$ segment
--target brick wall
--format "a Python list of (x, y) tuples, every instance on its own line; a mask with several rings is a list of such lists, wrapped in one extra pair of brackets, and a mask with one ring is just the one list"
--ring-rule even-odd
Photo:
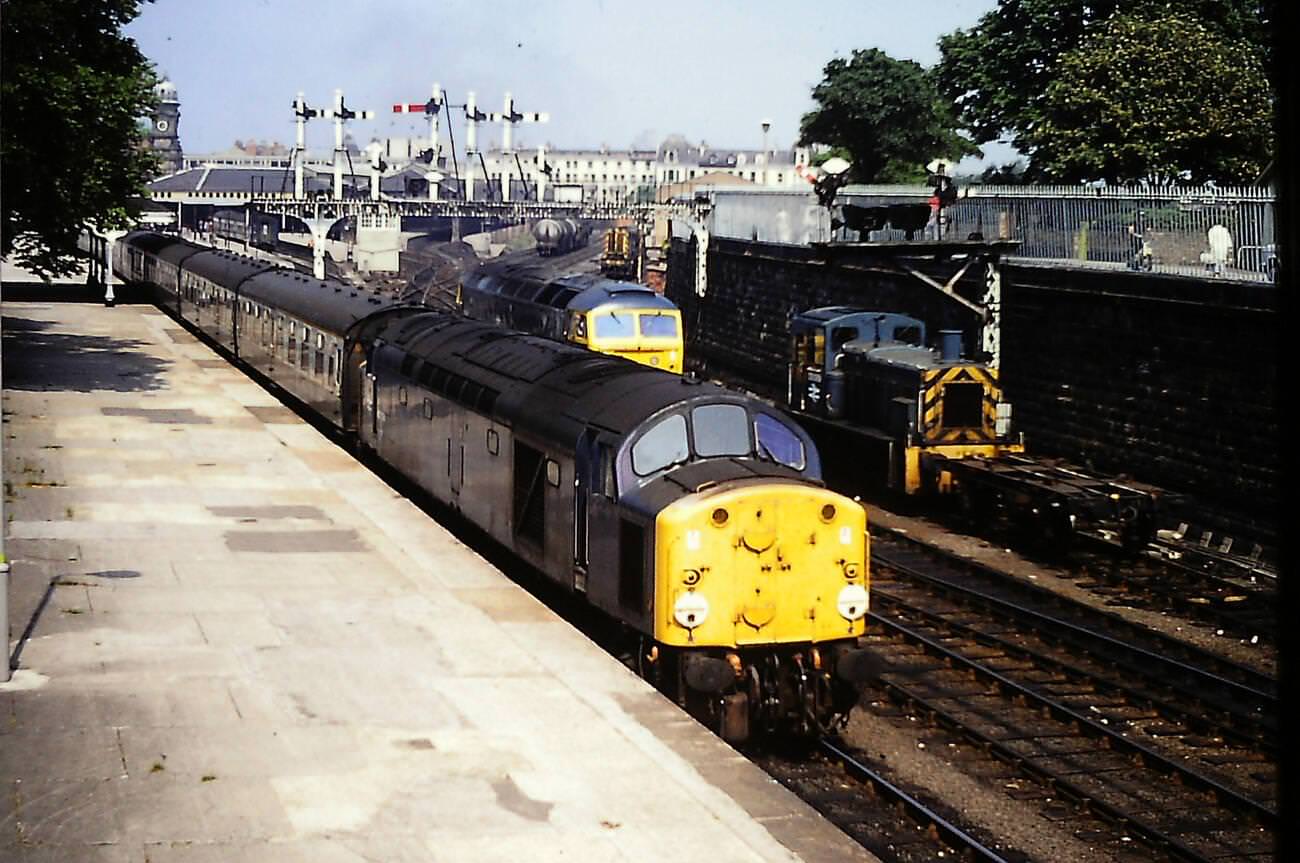
[[(1245, 522), (1272, 523), (1280, 485), (1276, 406), (1276, 289), (1271, 286), (1111, 270), (1067, 269), (1011, 264), (1003, 269), (1002, 378), (1019, 430), (1025, 432), (1031, 452), (1082, 461), (1104, 472), (1125, 474), (1239, 513)], [(693, 290), (694, 246), (687, 241), (672, 241), (666, 293), (684, 310), (689, 359), (703, 364), (704, 372), (740, 380), (759, 392), (784, 394), (789, 315), (819, 305), (843, 304), (906, 312), (926, 321), (930, 329), (963, 328), (968, 355), (973, 355), (980, 320), (972, 311), (887, 262), (864, 253), (717, 240), (710, 243), (707, 295), (698, 299)], [(976, 265), (957, 283), (957, 293), (976, 302), (984, 293), (984, 269)], [(952, 274), (953, 262), (928, 265), (931, 276)]]

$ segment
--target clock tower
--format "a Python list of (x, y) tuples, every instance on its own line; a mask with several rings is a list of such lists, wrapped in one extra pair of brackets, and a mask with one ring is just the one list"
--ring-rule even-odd
[(148, 148), (158, 156), (160, 174), (164, 176), (178, 172), (183, 168), (182, 150), (179, 138), (179, 128), (180, 109), (176, 88), (172, 82), (165, 80), (154, 87), (158, 105), (152, 117), (148, 134)]

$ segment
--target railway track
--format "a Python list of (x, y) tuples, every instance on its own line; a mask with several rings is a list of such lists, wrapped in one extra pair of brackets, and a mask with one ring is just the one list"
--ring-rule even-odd
[(1013, 849), (1002, 848), (992, 841), (978, 838), (938, 809), (868, 765), (843, 740), (828, 738), (818, 741), (816, 751), (789, 758), (769, 751), (750, 756), (757, 764), (871, 852), (892, 863), (910, 863), (950, 857), (972, 863), (1019, 863), (1029, 858)]
[[(1030, 586), (1015, 584), (975, 567), (933, 555), (909, 544), (878, 538), (873, 544), (873, 643), (890, 664), (879, 689), (884, 699), (911, 713), (926, 716), (964, 741), (974, 759), (994, 760), (1035, 787), (1020, 794), (1052, 802), (1051, 818), (1080, 820), (1076, 833), (1108, 842), (1137, 837), (1151, 848), (1180, 860), (1258, 860), (1270, 853), (1277, 826), (1276, 800), (1277, 694), (1274, 682), (1262, 674)], [(1061, 797), (1074, 804), (1062, 811)]]
[(1113, 546), (1103, 542), (1080, 543), (1074, 555), (1074, 569), (1084, 578), (1092, 580), (1095, 591), (1136, 606), (1174, 613), (1206, 622), (1230, 637), (1273, 645), (1277, 644), (1277, 573), (1263, 567), (1244, 565), (1241, 561), (1225, 562), (1222, 555), (1208, 556), (1181, 543), (1157, 541), (1141, 556), (1116, 556)]

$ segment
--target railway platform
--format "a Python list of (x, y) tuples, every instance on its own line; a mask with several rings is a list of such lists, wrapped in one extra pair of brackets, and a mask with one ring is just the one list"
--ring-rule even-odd
[(13, 679), (0, 688), (0, 860), (124, 863), (406, 861), (866, 861), (874, 858), (588, 640), (169, 318), (151, 307), (6, 301), (3, 324), (5, 531), (12, 576), (9, 609)]

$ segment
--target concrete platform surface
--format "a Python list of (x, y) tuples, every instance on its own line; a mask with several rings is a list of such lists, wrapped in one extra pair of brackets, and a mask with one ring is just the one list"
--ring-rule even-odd
[(874, 859), (449, 534), (155, 308), (7, 302), (4, 307), (4, 444), (7, 552), (13, 563), (9, 648), (20, 660), (12, 682), (0, 688), (0, 861), (160, 862), (298, 861), (837, 861)]

